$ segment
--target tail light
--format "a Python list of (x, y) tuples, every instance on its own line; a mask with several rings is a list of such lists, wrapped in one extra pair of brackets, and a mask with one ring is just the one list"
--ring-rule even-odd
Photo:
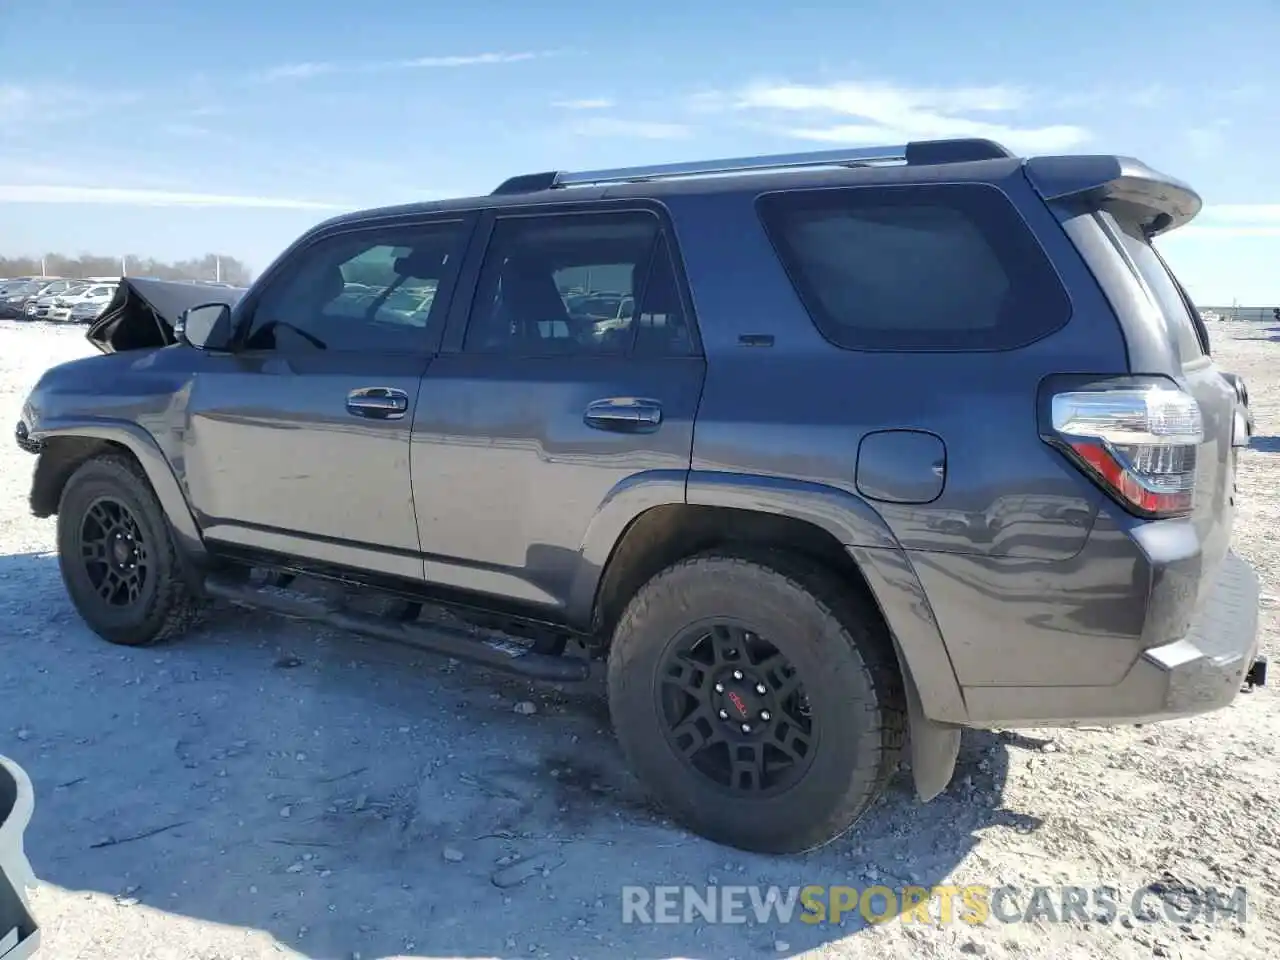
[(1189, 514), (1194, 506), (1197, 450), (1204, 437), (1201, 411), (1195, 398), (1173, 387), (1152, 385), (1125, 389), (1086, 390), (1058, 393), (1052, 397), (1051, 412), (1055, 443), (1063, 448), (1082, 469), (1131, 512), (1148, 517), (1168, 517)]

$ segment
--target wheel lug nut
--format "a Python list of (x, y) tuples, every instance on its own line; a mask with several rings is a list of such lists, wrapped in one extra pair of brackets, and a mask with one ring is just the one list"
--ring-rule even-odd
[(714, 689), (717, 694), (721, 694), (724, 693), (724, 685), (718, 682), (714, 684)]
[(741, 670), (734, 670), (732, 675), (734, 680), (742, 680), (744, 675)]
[(751, 727), (749, 723), (744, 723), (740, 726), (743, 733), (751, 733)]
[(767, 693), (767, 689), (763, 683), (757, 683), (755, 689), (756, 693), (759, 695), (763, 695)]
[(771, 713), (767, 710), (762, 710), (760, 713), (760, 719), (765, 722), (771, 721)]
[(728, 720), (728, 714), (726, 710), (722, 709), (718, 712), (720, 719), (724, 720)]

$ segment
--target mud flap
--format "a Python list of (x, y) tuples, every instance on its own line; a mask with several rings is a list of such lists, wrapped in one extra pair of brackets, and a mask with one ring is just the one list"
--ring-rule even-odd
[(961, 728), (939, 723), (928, 718), (924, 713), (918, 690), (909, 670), (904, 669), (904, 688), (908, 711), (910, 754), (914, 783), (918, 797), (924, 803), (943, 793), (953, 777), (961, 739)]

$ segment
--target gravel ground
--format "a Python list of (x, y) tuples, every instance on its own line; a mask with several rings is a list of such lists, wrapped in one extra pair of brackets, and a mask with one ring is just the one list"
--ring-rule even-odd
[[(1280, 948), (1277, 720), (1276, 692), (1263, 689), (1208, 717), (1147, 727), (967, 734), (953, 787), (928, 806), (915, 803), (904, 776), (854, 834), (813, 855), (785, 858), (746, 855), (693, 838), (653, 813), (621, 766), (596, 680), (579, 688), (536, 687), (399, 649), (246, 611), (229, 610), (178, 644), (139, 652), (111, 647), (94, 638), (69, 608), (52, 554), (54, 522), (31, 519), (26, 503), (32, 459), (7, 442), (0, 446), (0, 748), (30, 771), (38, 796), (27, 849), (42, 883), (33, 898), (48, 958), (228, 960), (267, 957), (630, 957), (745, 958), (757, 956), (1062, 958), (1275, 957)], [(623, 924), (622, 885), (903, 885), (1015, 884), (1025, 908), (1034, 885), (1114, 886), (1122, 897), (1147, 884), (1247, 889), (1247, 917), (1197, 921), (943, 924), (846, 922)], [(1259, 423), (1253, 450), (1243, 453), (1237, 544), (1263, 577), (1262, 646), (1276, 659), (1280, 555), (1273, 532), (1280, 521), (1280, 383), (1272, 329), (1223, 323), (1212, 330), (1220, 364), (1247, 377)], [(0, 424), (12, 424), (28, 388), (46, 366), (90, 352), (80, 330), (0, 322)], [(518, 858), (515, 878), (500, 871)]]

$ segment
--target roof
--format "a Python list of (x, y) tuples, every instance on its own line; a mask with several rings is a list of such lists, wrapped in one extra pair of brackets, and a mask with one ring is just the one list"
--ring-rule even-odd
[(416, 202), (351, 212), (324, 221), (325, 227), (433, 213), (459, 212), (539, 204), (612, 199), (654, 199), (678, 194), (755, 191), (864, 182), (902, 182), (951, 178), (1005, 176), (1023, 162), (1000, 145), (988, 140), (958, 139), (918, 142), (889, 147), (870, 147), (701, 161), (600, 171), (535, 173), (512, 177), (487, 196)]

